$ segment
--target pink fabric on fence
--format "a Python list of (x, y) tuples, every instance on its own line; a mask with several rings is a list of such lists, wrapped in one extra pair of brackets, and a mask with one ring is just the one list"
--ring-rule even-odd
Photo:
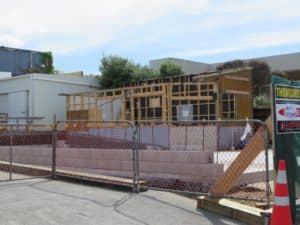
[[(223, 173), (223, 165), (211, 164), (212, 152), (179, 151), (155, 150), (144, 150), (140, 152), (140, 173), (146, 176), (160, 176), (168, 178), (176, 178), (184, 180), (192, 178), (196, 181), (201, 181), (204, 179), (215, 179)], [(131, 149), (95, 149), (77, 148), (61, 147), (57, 149), (57, 157), (56, 162), (58, 168), (73, 168), (77, 170), (81, 170), (106, 171), (106, 173), (121, 174), (132, 174), (133, 163), (132, 161), (133, 153)], [(22, 146), (14, 146), (13, 153), (13, 162), (20, 163), (38, 165), (51, 166), (52, 160), (52, 147)], [(9, 147), (3, 147), (0, 153), (0, 160), (5, 161), (9, 161)], [(60, 146), (66, 146), (64, 143)]]

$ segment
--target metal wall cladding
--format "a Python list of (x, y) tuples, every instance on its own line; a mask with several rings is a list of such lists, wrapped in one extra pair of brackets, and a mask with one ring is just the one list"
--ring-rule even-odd
[(25, 74), (27, 70), (31, 68), (40, 67), (41, 65), (41, 54), (38, 52), (31, 51), (18, 49), (13, 49), (4, 47), (0, 47), (0, 71), (11, 72), (13, 76), (17, 76), (20, 75)]

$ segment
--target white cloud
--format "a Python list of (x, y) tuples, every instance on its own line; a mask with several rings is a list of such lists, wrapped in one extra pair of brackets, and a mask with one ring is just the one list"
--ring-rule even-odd
[(1, 35), (0, 33), (0, 46), (3, 45), (16, 47), (20, 47), (24, 45), (23, 41), (18, 39), (14, 36), (5, 34)]
[[(237, 0), (220, 1), (206, 0), (155, 0), (151, 1), (141, 0), (115, 0), (111, 1), (97, 0), (54, 0), (48, 1), (28, 0), (24, 1), (14, 0), (5, 1), (1, 0), (0, 17), (0, 45), (8, 45), (12, 47), (23, 47), (28, 46), (40, 50), (50, 50), (56, 53), (66, 54), (95, 48), (99, 48), (109, 42), (117, 41), (121, 49), (124, 42), (123, 49), (154, 43), (159, 43), (160, 39), (188, 32), (209, 32), (220, 33), (221, 28), (258, 23), (278, 22), (300, 17), (299, 1), (293, 0), (289, 1), (279, 0), (247, 0), (243, 1)], [(226, 46), (181, 52), (184, 55), (220, 54), (244, 48), (245, 43), (240, 46)], [(127, 31), (134, 29), (138, 32), (142, 28), (146, 30), (150, 23), (157, 33), (144, 32), (147, 36), (132, 40), (125, 40)], [(294, 39), (282, 37), (278, 43), (294, 42)], [(162, 21), (167, 21), (173, 29), (166, 27), (161, 27)], [(188, 22), (177, 29), (176, 25), (183, 20)], [(266, 37), (260, 43), (274, 43)], [(128, 39), (132, 37), (129, 34)]]
[(0, 14), (0, 34), (4, 35), (8, 33), (15, 36), (16, 39), (24, 40), (24, 45), (28, 44), (42, 48), (49, 48), (57, 52), (65, 53), (101, 45), (108, 41), (115, 39), (117, 35), (123, 32), (129, 27), (145, 24), (173, 12), (180, 13), (188, 13), (192, 11), (199, 12), (208, 2), (208, 0), (198, 0), (195, 6), (196, 1), (190, 0), (186, 1), (182, 0), (149, 1), (133, 0), (116, 0), (112, 1), (96, 0), (83, 1), (81, 0), (62, 0), (42, 1), (32, 0), (22, 1), (12, 0), (1, 3)]
[(252, 49), (256, 49), (272, 47), (280, 46), (290, 44), (300, 44), (300, 32), (299, 28), (294, 30), (282, 30), (282, 33), (274, 32), (267, 32), (257, 33), (254, 35), (250, 35), (246, 37), (241, 37), (235, 38), (229, 42), (225, 43), (227, 47), (218, 47), (206, 48), (187, 50), (188, 51), (174, 52), (172, 55), (175, 57), (186, 57), (207, 56), (240, 51)]

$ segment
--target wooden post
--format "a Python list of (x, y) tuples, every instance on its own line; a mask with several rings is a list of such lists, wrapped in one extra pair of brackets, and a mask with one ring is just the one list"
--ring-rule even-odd
[(161, 96), (162, 98), (162, 120), (165, 120), (163, 121), (167, 120), (167, 110), (166, 95), (166, 84), (162, 84), (162, 92), (163, 92)]
[(130, 90), (131, 94), (130, 92), (130, 107), (131, 121), (134, 121), (135, 120), (134, 109), (135, 111), (134, 102), (134, 97), (132, 95), (134, 94), (132, 92), (134, 91)]
[(125, 118), (126, 104), (125, 93), (126, 95), (125, 89), (122, 89), (121, 94), (121, 118), (119, 119), (123, 120), (127, 119)]
[(137, 104), (138, 114), (138, 121), (142, 120), (141, 119), (141, 97), (137, 97), (139, 98), (136, 100), (138, 100)]
[(76, 96), (74, 94), (73, 99), (73, 110), (76, 110), (77, 106), (76, 108)]
[[(88, 95), (88, 110), (92, 109), (91, 108), (91, 102), (90, 95)], [(82, 97), (82, 96), (81, 95), (81, 97)]]
[(70, 101), (70, 96), (66, 96), (66, 99), (67, 111), (70, 111), (71, 110)]
[(114, 105), (113, 107), (114, 98), (110, 99), (112, 100), (108, 100), (110, 101), (110, 106), (111, 116), (111, 120), (114, 120)]
[(84, 99), (83, 95), (80, 95), (80, 110), (84, 110)]
[(168, 120), (171, 121), (172, 119), (172, 112), (173, 108), (172, 101), (172, 95), (173, 83), (169, 84), (168, 85)]

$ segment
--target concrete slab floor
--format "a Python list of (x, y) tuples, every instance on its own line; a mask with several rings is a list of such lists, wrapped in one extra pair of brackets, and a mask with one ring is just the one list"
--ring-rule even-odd
[(196, 209), (196, 201), (172, 193), (155, 191), (149, 191), (138, 194), (134, 194), (123, 190), (110, 189), (102, 187), (57, 180), (40, 179), (5, 182), (0, 182), (0, 225), (90, 225), (95, 225), (99, 224), (108, 225), (195, 225), (242, 225), (242, 223), (236, 222), (226, 218)]

